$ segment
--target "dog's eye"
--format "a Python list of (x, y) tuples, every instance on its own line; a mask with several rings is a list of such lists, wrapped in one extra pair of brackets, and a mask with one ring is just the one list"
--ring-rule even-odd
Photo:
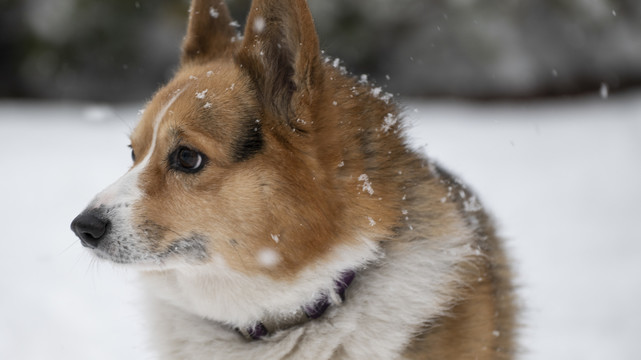
[(195, 173), (201, 170), (204, 166), (206, 161), (206, 157), (202, 154), (194, 150), (184, 147), (180, 147), (171, 155), (170, 162), (171, 166), (173, 169), (188, 173)]
[(129, 147), (131, 150), (131, 158), (134, 163), (136, 161), (136, 157), (135, 152), (133, 149), (132, 145), (129, 145)]

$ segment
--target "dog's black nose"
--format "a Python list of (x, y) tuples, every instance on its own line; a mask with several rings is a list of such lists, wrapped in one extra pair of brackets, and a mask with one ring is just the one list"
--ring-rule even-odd
[(71, 226), (72, 231), (79, 237), (83, 246), (93, 249), (97, 248), (100, 242), (104, 237), (106, 235), (109, 224), (109, 220), (104, 220), (100, 215), (99, 210), (95, 209), (93, 210), (85, 211), (78, 216), (72, 221)]

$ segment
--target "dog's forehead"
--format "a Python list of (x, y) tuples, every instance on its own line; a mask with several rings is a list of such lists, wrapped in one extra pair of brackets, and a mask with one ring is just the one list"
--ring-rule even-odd
[[(138, 125), (132, 134), (132, 142), (150, 143), (154, 127), (158, 125), (162, 134), (174, 135), (189, 130), (197, 131), (208, 135), (218, 140), (223, 140), (233, 135), (241, 121), (257, 116), (257, 103), (247, 76), (234, 65), (229, 63), (212, 63), (212, 64), (186, 68), (180, 71), (171, 82), (157, 93), (147, 106)], [(164, 106), (173, 101), (171, 105), (163, 115), (162, 119), (157, 118)]]

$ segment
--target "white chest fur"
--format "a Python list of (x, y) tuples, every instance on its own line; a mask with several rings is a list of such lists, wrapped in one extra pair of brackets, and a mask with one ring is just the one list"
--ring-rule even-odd
[[(397, 359), (413, 336), (426, 322), (444, 314), (453, 300), (460, 265), (473, 256), (470, 232), (460, 225), (461, 230), (444, 239), (413, 239), (410, 231), (407, 239), (386, 243), (376, 261), (361, 269), (348, 291), (347, 300), (339, 306), (333, 306), (320, 318), (274, 334), (262, 340), (248, 342), (225, 324), (243, 325), (269, 315), (282, 316), (298, 306), (315, 293), (314, 289), (325, 289), (332, 286), (332, 281), (324, 276), (306, 276), (304, 281), (286, 284), (268, 280), (231, 275), (221, 263), (208, 274), (203, 272), (190, 275), (184, 271), (146, 277), (150, 295), (155, 344), (165, 358), (253, 359)], [(346, 264), (339, 259), (334, 264), (326, 266), (328, 273), (340, 272)], [(369, 260), (375, 253), (370, 249)]]

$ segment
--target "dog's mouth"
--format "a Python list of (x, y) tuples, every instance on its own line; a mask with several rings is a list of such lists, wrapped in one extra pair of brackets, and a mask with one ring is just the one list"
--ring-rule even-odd
[(206, 237), (198, 234), (190, 234), (171, 241), (164, 241), (168, 245), (160, 246), (160, 237), (169, 232), (163, 228), (150, 222), (144, 224), (136, 229), (127, 229), (119, 219), (113, 219), (109, 216), (112, 212), (101, 207), (87, 210), (76, 217), (71, 224), (71, 229), (79, 238), (82, 245), (90, 250), (94, 255), (100, 259), (123, 265), (138, 265), (166, 267), (173, 262), (178, 262), (190, 264), (203, 264), (209, 257), (206, 245), (207, 241)]
[(135, 265), (151, 267), (166, 268), (170, 267), (175, 263), (196, 265), (205, 263), (209, 260), (209, 255), (206, 249), (204, 237), (196, 235), (179, 239), (172, 242), (170, 246), (161, 251), (156, 251), (152, 250), (146, 245), (149, 241), (143, 242), (129, 239), (123, 240), (114, 239), (108, 236), (95, 248), (87, 246), (83, 241), (83, 246), (88, 247), (93, 254), (100, 259), (123, 265)]

